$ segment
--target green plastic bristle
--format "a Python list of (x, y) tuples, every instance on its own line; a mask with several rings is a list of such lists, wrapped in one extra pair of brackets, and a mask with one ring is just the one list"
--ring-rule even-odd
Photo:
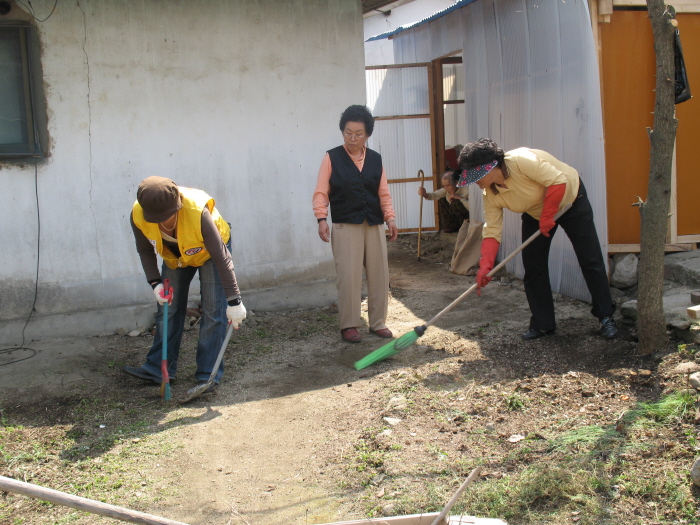
[(395, 354), (412, 346), (416, 341), (425, 332), (426, 326), (418, 326), (412, 331), (405, 334), (399, 338), (390, 342), (356, 362), (354, 366), (356, 370), (361, 370), (377, 362), (387, 358)]

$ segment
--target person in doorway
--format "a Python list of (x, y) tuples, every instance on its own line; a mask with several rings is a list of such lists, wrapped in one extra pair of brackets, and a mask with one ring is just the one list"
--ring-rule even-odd
[[(599, 330), (602, 336), (608, 339), (614, 338), (618, 331), (613, 316), (615, 305), (612, 299), (602, 252), (593, 219), (593, 212), (584, 186), (576, 170), (544, 151), (522, 147), (504, 153), (491, 139), (483, 138), (464, 146), (458, 162), (463, 171), (459, 186), (475, 183), (482, 189), (485, 221), (479, 266), (476, 279), (479, 292), (491, 279), (487, 275), (493, 268), (501, 240), (504, 208), (522, 214), (522, 242), (538, 230), (542, 233), (522, 251), (522, 258), (525, 269), (524, 283), (531, 314), (529, 330), (521, 335), (524, 340), (534, 339), (554, 333), (556, 327), (553, 301), (549, 277), (548, 260), (552, 237), (560, 224), (571, 241), (592, 299), (592, 314), (599, 319)], [(554, 222), (554, 218), (558, 211), (571, 203), (571, 208)]]
[[(141, 367), (125, 366), (122, 371), (136, 378), (158, 384), (162, 382), (160, 367), (163, 337), (168, 337), (168, 373), (171, 380), (176, 378), (179, 352), (188, 302), (189, 286), (195, 274), (199, 273), (202, 313), (196, 357), (195, 377), (200, 385), (207, 383), (226, 335), (228, 321), (237, 329), (247, 315), (236, 280), (230, 249), (231, 243), (230, 226), (222, 217), (216, 208), (214, 199), (201, 190), (179, 186), (168, 178), (152, 176), (141, 181), (131, 213), (131, 224), (137, 249), (146, 278), (153, 290), (158, 306), (156, 316), (156, 329), (154, 341)], [(169, 302), (168, 323), (168, 334), (162, 334), (163, 304)], [(225, 370), (222, 362), (207, 393), (215, 390)], [(166, 300), (163, 279), (169, 279), (173, 293)], [(163, 258), (162, 271), (158, 269), (156, 252)]]
[(418, 187), (418, 194), (428, 200), (437, 200), (439, 204), (440, 215), (443, 226), (443, 232), (448, 233), (453, 233), (459, 231), (465, 220), (469, 220), (469, 202), (468, 204), (469, 193), (467, 187), (456, 187), (459, 181), (461, 170), (448, 170), (442, 176), (441, 181), (442, 187), (433, 192), (428, 192), (422, 187)]
[[(387, 327), (389, 280), (386, 238), (384, 221), (389, 231), (389, 240), (394, 241), (398, 235), (387, 179), (380, 154), (365, 146), (374, 129), (374, 119), (367, 107), (353, 104), (342, 113), (339, 125), (344, 141), (342, 145), (328, 151), (322, 160), (312, 201), (314, 213), (318, 223), (318, 234), (322, 241), (331, 243), (335, 264), (341, 337), (348, 343), (358, 343), (362, 340), (358, 328), (362, 325), (361, 302), (363, 267), (367, 277), (369, 332), (383, 338), (392, 338), (393, 334)], [(327, 221), (329, 204), (333, 224), (332, 233)]]

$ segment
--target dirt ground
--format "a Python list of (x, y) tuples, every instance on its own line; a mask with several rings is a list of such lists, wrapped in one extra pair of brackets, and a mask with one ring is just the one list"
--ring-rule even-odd
[[(612, 421), (635, 401), (654, 400), (685, 377), (662, 372), (679, 364), (674, 342), (653, 357), (636, 357), (634, 331), (622, 324), (619, 338), (609, 341), (600, 338), (588, 304), (557, 296), (558, 333), (527, 343), (518, 336), (528, 328), (529, 312), (521, 282), (504, 273), (486, 288), (481, 297), (469, 296), (410, 348), (378, 364), (356, 372), (354, 362), (387, 342), (363, 331), (362, 344), (347, 344), (340, 340), (335, 307), (279, 312), (254, 312), (233, 337), (225, 359), (226, 373), (218, 391), (184, 405), (162, 402), (157, 385), (146, 385), (120, 372), (123, 364), (140, 365), (153, 337), (105, 336), (71, 343), (77, 349), (51, 361), (50, 343), (36, 343), (39, 354), (0, 367), (1, 414), (3, 425), (1, 475), (192, 524), (314, 524), (384, 514), (415, 512), (420, 500), (427, 507), (446, 503), (455, 487), (440, 490), (431, 501), (405, 497), (424, 489), (440, 471), (435, 466), (448, 457), (453, 480), (463, 479), (475, 465), (484, 465), (484, 478), (507, 475), (515, 443), (509, 436), (546, 436), (563, 426)], [(390, 246), (391, 296), (388, 325), (397, 337), (432, 318), (473, 283), (473, 278), (448, 272), (451, 244), (434, 233), (424, 236), (421, 261), (416, 260), (416, 236), (402, 236)], [(109, 523), (113, 521), (6, 493), (0, 500), (0, 524)], [(178, 378), (171, 386), (176, 399), (191, 387), (196, 327), (185, 335)], [(479, 432), (488, 438), (466, 444), (469, 433)], [(635, 509), (627, 509), (639, 519), (646, 518)], [(383, 450), (379, 466), (373, 453)]]

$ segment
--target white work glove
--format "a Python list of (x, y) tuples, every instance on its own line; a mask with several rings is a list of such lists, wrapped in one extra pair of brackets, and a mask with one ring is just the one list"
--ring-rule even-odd
[(232, 306), (227, 306), (226, 314), (229, 321), (235, 329), (238, 329), (240, 324), (242, 320), (246, 318), (246, 309), (241, 301), (238, 305)]
[(153, 290), (155, 296), (158, 303), (162, 305), (167, 302), (171, 305), (173, 297), (172, 287), (167, 298), (165, 296), (165, 290), (163, 284), (159, 283)]
[(154, 289), (153, 287), (153, 292), (155, 296), (158, 303), (162, 305), (168, 301), (164, 296), (164, 288), (162, 283), (159, 283)]

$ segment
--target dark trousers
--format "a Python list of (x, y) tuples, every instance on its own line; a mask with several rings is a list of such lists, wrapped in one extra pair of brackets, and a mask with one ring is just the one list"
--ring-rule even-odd
[[(530, 328), (541, 330), (554, 330), (556, 326), (548, 263), (549, 253), (552, 239), (559, 225), (564, 229), (572, 244), (589, 291), (592, 297), (592, 314), (599, 319), (610, 316), (615, 312), (615, 305), (611, 296), (607, 274), (599, 241), (593, 220), (593, 212), (584, 186), (581, 181), (578, 195), (571, 208), (557, 220), (557, 224), (550, 232), (550, 237), (539, 236), (522, 251), (522, 258), (525, 270), (524, 282), (525, 290), (531, 313)], [(525, 212), (522, 216), (522, 238), (523, 242), (539, 229), (539, 221)]]
[(448, 202), (446, 198), (442, 198), (438, 200), (438, 205), (441, 224), (441, 229), (446, 229), (459, 230), (463, 223), (463, 221), (469, 219), (469, 212), (465, 207), (462, 202), (458, 199)]

